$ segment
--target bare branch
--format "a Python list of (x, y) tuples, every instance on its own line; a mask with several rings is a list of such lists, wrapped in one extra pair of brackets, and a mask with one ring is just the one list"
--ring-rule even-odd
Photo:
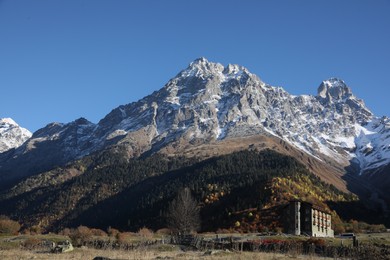
[(170, 204), (168, 208), (168, 212), (167, 217), (168, 226), (173, 230), (179, 233), (187, 234), (193, 231), (199, 230), (200, 226), (200, 210), (198, 204), (193, 197), (189, 188), (185, 188), (179, 192), (177, 196)]

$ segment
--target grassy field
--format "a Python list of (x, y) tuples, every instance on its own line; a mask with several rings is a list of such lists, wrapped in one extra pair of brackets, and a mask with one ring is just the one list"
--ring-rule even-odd
[[(50, 253), (49, 249), (40, 247), (27, 247), (26, 244), (32, 244), (36, 241), (52, 241), (56, 242), (68, 239), (69, 237), (52, 234), (47, 235), (38, 235), (0, 236), (0, 259), (92, 259), (97, 256), (106, 257), (112, 259), (263, 259), (267, 260), (274, 259), (333, 259), (329, 258), (318, 257), (314, 255), (302, 255), (293, 251), (284, 254), (278, 253), (248, 252), (240, 252), (220, 250), (204, 251), (195, 251), (181, 246), (166, 244), (162, 244), (140, 247), (135, 250), (123, 250), (115, 249), (101, 250), (84, 247), (77, 248), (72, 252), (57, 254)], [(219, 238), (226, 236), (232, 236), (243, 241), (252, 241), (256, 239), (265, 240), (306, 241), (309, 237), (297, 237), (284, 235), (278, 236), (260, 236), (253, 234), (227, 234), (223, 235), (219, 234)], [(375, 234), (358, 234), (357, 237), (360, 245), (383, 245), (390, 246), (390, 233), (377, 233)], [(327, 245), (348, 247), (352, 246), (352, 239), (342, 239), (337, 237), (324, 239)], [(216, 238), (216, 234), (204, 234), (204, 239), (212, 239)], [(130, 237), (125, 239), (137, 243), (137, 237)], [(158, 236), (152, 238), (154, 239), (162, 238)]]
[[(269, 239), (277, 240), (290, 241), (304, 241), (310, 238), (303, 236), (283, 235), (265, 236), (261, 236), (254, 234), (219, 234), (219, 237), (227, 237), (231, 236), (235, 237), (239, 237), (243, 240)], [(390, 233), (372, 233), (370, 234), (355, 234), (358, 240), (360, 245), (364, 244), (368, 244), (373, 245), (373, 244), (382, 245), (390, 245)], [(319, 238), (324, 240), (327, 245), (336, 246), (352, 246), (353, 241), (352, 238), (341, 238), (337, 236), (333, 238)], [(204, 237), (209, 239), (216, 238), (216, 234), (205, 234)]]
[(369, 244), (390, 245), (390, 233), (373, 233), (371, 234), (358, 234), (357, 236), (358, 241), (359, 239), (359, 243)]
[(215, 251), (210, 252), (188, 251), (183, 251), (179, 249), (172, 251), (161, 251), (154, 249), (129, 251), (115, 250), (100, 250), (85, 248), (78, 248), (72, 252), (60, 254), (53, 254), (45, 252), (34, 251), (18, 249), (0, 250), (0, 259), (8, 260), (19, 259), (17, 260), (32, 259), (52, 260), (79, 259), (92, 259), (97, 256), (110, 258), (111, 259), (225, 259), (229, 260), (238, 259), (280, 260), (285, 259), (328, 259), (326, 258), (320, 258), (312, 256), (300, 256), (284, 254), (272, 253), (246, 252), (237, 252)]

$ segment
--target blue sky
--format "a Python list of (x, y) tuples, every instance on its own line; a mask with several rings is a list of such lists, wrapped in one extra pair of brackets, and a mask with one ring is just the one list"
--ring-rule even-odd
[(135, 101), (159, 89), (193, 60), (202, 56), (213, 62), (241, 64), (269, 84), (283, 87), (292, 94), (316, 94), (320, 82), (330, 77), (340, 77), (349, 85), (356, 96), (365, 100), (367, 106), (378, 116), (390, 115), (390, 82), (390, 0), (359, 1), (355, 0), (291, 0), (243, 1), (215, 0), (181, 1), (62, 0), (0, 0), (0, 117), (11, 117), (22, 126), (34, 131), (51, 122), (70, 122), (82, 116), (96, 123), (117, 106)]

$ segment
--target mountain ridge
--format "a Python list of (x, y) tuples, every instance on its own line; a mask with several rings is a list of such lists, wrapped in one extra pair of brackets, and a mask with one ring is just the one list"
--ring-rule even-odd
[[(353, 173), (361, 175), (368, 171), (384, 167), (390, 163), (390, 120), (385, 117), (379, 118), (374, 116), (361, 100), (354, 96), (350, 88), (341, 79), (333, 78), (323, 81), (319, 87), (317, 96), (305, 95), (296, 96), (290, 94), (280, 87), (274, 87), (266, 84), (257, 76), (244, 67), (230, 64), (226, 66), (211, 62), (204, 58), (195, 59), (186, 69), (180, 72), (161, 89), (135, 102), (115, 108), (96, 124), (90, 122), (82, 118), (66, 124), (52, 123), (34, 133), (32, 137), (16, 150), (0, 154), (0, 179), (12, 179), (16, 170), (21, 178), (62, 165), (111, 146), (124, 146), (129, 158), (157, 152), (168, 145), (172, 146), (180, 144), (197, 145), (232, 138), (260, 135), (272, 135), (285, 141), (296, 148), (321, 161), (332, 160), (341, 167), (349, 168)], [(39, 162), (35, 164), (36, 170), (28, 167), (25, 162), (37, 159)], [(50, 156), (42, 160), (43, 154), (49, 152)]]
[(32, 136), (32, 133), (26, 129), (19, 126), (13, 119), (9, 118), (0, 118), (0, 153), (5, 152), (11, 149), (16, 148), (20, 146), (27, 140)]
[[(390, 121), (388, 117), (377, 118), (340, 78), (331, 78), (322, 82), (318, 88), (317, 95), (292, 95), (280, 87), (270, 86), (244, 67), (237, 65), (224, 65), (201, 58), (196, 60), (170, 80), (160, 89), (137, 101), (116, 107), (96, 124), (82, 117), (69, 123), (51, 123), (37, 131), (19, 147), (0, 154), (0, 208), (13, 216), (21, 216), (29, 224), (55, 229), (57, 224), (65, 221), (70, 225), (82, 224), (94, 214), (97, 226), (106, 206), (121, 216), (124, 209), (118, 209), (110, 201), (125, 203), (128, 199), (120, 194), (136, 194), (142, 200), (133, 209), (132, 221), (142, 221), (142, 213), (136, 211), (145, 208), (147, 217), (156, 218), (155, 209), (161, 211), (175, 191), (152, 186), (157, 182), (169, 187), (191, 184), (203, 201), (208, 184), (227, 185), (223, 177), (223, 169), (216, 163), (214, 171), (202, 166), (216, 160), (222, 160), (227, 167), (236, 167), (232, 158), (240, 158), (240, 175), (231, 170), (228, 177), (234, 179), (229, 185), (242, 184), (226, 202), (231, 207), (231, 199), (250, 186), (252, 192), (259, 192), (253, 183), (247, 186), (246, 182), (261, 172), (261, 164), (246, 171), (246, 166), (259, 156), (276, 169), (286, 161), (293, 162), (288, 175), (294, 175), (298, 169), (320, 186), (330, 189), (353, 199), (363, 210), (365, 206), (387, 222), (389, 214), (390, 197), (387, 192), (390, 179), (387, 173), (390, 163)], [(258, 183), (264, 188), (274, 180), (270, 174), (265, 174)], [(202, 169), (202, 176), (190, 176), (199, 165)], [(149, 198), (156, 201), (152, 209), (147, 208)], [(292, 191), (298, 190), (299, 180), (290, 187)], [(285, 175), (282, 182), (287, 185), (291, 180)], [(102, 225), (111, 224), (111, 214)], [(300, 195), (290, 193), (284, 200)], [(246, 194), (252, 199), (248, 206), (254, 203), (253, 194)], [(175, 175), (175, 186), (168, 177)], [(352, 193), (360, 195), (357, 203)], [(129, 220), (124, 216), (122, 226)]]

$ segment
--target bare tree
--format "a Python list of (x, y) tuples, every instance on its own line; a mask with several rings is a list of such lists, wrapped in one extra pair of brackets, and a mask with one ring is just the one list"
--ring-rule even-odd
[(200, 220), (200, 210), (197, 202), (193, 197), (189, 188), (185, 188), (180, 190), (176, 198), (169, 204), (167, 217), (167, 221), (169, 228), (176, 232), (183, 234), (187, 234), (193, 231), (199, 230), (201, 221)]

